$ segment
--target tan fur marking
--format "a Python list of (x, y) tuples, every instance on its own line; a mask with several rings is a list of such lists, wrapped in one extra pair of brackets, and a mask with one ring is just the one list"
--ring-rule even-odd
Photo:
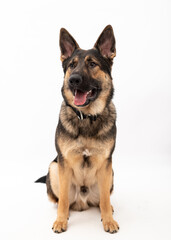
[[(68, 65), (71, 65), (69, 64), (74, 63), (76, 66), (78, 64), (79, 58), (77, 56), (71, 60)], [(70, 74), (72, 71), (69, 67), (67, 70)]]
[(67, 58), (63, 55), (61, 55), (60, 58), (60, 59), (62, 62)]
[(100, 64), (99, 63), (97, 60), (97, 59), (90, 55), (91, 56), (86, 56), (84, 61), (86, 62), (84, 63), (88, 63), (89, 60), (90, 62), (90, 60), (96, 63), (96, 64)]

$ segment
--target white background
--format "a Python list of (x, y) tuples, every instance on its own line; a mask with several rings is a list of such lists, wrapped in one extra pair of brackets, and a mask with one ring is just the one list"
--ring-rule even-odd
[[(171, 26), (170, 22), (171, 2), (167, 0), (149, 0), (139, 1), (133, 0), (107, 1), (74, 1), (32, 0), (26, 1), (20, 0), (7, 0), (0, 3), (0, 164), (0, 182), (1, 190), (0, 219), (1, 223), (0, 232), (1, 239), (39, 239), (43, 240), (52, 239), (143, 239), (171, 239), (170, 225), (171, 221), (171, 107), (171, 70), (170, 66), (171, 46)], [(82, 213), (72, 212), (69, 220), (68, 231), (58, 236), (52, 232), (51, 228), (56, 216), (56, 207), (49, 202), (46, 195), (45, 185), (32, 183), (39, 177), (47, 173), (49, 162), (55, 158), (56, 154), (54, 143), (54, 137), (62, 99), (60, 91), (63, 79), (58, 41), (60, 27), (65, 27), (74, 37), (84, 50), (92, 47), (100, 33), (107, 24), (113, 25), (116, 41), (117, 56), (114, 61), (113, 78), (115, 89), (114, 101), (118, 112), (117, 125), (118, 131), (116, 149), (113, 157), (115, 174), (115, 194), (111, 196), (111, 201), (115, 208), (115, 218), (120, 225), (120, 230), (115, 236), (104, 232), (100, 220), (100, 214), (98, 209), (91, 209)]]

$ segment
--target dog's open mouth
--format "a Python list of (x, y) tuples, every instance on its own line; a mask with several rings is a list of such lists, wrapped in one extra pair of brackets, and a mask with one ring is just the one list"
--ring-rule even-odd
[(76, 89), (74, 92), (74, 104), (77, 106), (87, 106), (85, 105), (89, 104), (90, 101), (95, 99), (97, 95), (97, 89), (95, 88), (92, 89), (87, 92), (84, 92), (80, 90)]

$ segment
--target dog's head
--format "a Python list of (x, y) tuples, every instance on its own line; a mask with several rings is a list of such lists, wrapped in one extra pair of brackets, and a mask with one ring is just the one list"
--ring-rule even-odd
[(70, 35), (66, 29), (62, 28), (60, 32), (60, 39), (61, 59), (64, 71), (64, 83), (62, 88), (62, 92), (65, 102), (70, 105), (82, 111), (87, 114), (98, 114), (102, 112), (105, 107), (110, 101), (113, 95), (113, 87), (111, 74), (111, 70), (113, 59), (116, 55), (115, 40), (112, 27), (109, 24), (102, 32), (96, 42), (93, 48), (89, 50), (82, 50), (77, 43), (74, 38)]

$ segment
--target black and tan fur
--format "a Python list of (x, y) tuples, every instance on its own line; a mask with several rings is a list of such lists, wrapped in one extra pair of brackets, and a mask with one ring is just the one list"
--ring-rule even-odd
[[(116, 112), (115, 107), (111, 100), (113, 96), (113, 86), (111, 74), (113, 59), (116, 55), (115, 44), (115, 40), (112, 27), (109, 24), (103, 31), (92, 49), (88, 50), (82, 50), (71, 35), (65, 29), (61, 28), (60, 35), (61, 59), (64, 72), (64, 81), (62, 89), (62, 93), (64, 100), (61, 107), (58, 125), (56, 132), (55, 143), (58, 156), (50, 165), (48, 175), (46, 176), (47, 192), (50, 200), (58, 203), (58, 209), (57, 218), (53, 225), (53, 231), (59, 233), (66, 230), (69, 213), (69, 208), (80, 211), (88, 209), (91, 206), (99, 206), (101, 211), (101, 217), (105, 231), (112, 233), (117, 232), (119, 228), (117, 222), (113, 219), (110, 201), (110, 194), (113, 188), (112, 154), (115, 148), (116, 130)], [(86, 102), (82, 105), (75, 105), (74, 100), (74, 91), (91, 93), (86, 98)]]

